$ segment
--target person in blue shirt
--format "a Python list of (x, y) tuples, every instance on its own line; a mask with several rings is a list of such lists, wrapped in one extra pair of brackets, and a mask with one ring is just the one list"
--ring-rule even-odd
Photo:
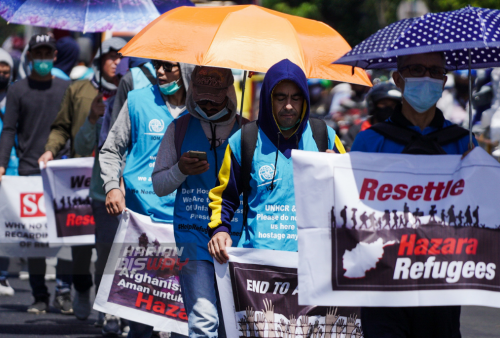
[[(453, 124), (445, 119), (442, 112), (435, 106), (441, 96), (446, 80), (445, 59), (443, 53), (436, 52), (398, 57), (398, 71), (393, 73), (393, 78), (397, 87), (402, 90), (403, 96), (402, 104), (397, 107), (393, 115), (385, 122), (400, 128), (408, 133), (416, 132), (422, 135), (440, 131)], [(460, 306), (437, 306), (435, 307), (366, 307), (361, 309), (361, 319), (364, 336), (368, 338), (375, 337), (408, 338), (412, 337), (443, 338), (460, 338)], [(372, 128), (359, 133), (354, 141), (351, 151), (390, 153), (423, 153), (410, 151), (411, 147), (381, 134)], [(450, 143), (440, 145), (437, 149), (441, 154), (461, 154), (465, 155), (470, 151), (468, 134), (464, 132), (462, 137)], [(431, 150), (427, 154), (438, 153)], [(475, 147), (477, 142), (473, 139)]]
[[(266, 74), (261, 91), (260, 100), (257, 137), (250, 170), (248, 198), (248, 212), (237, 247), (291, 251), (298, 251), (294, 187), (293, 182), (292, 149), (315, 151), (319, 149), (314, 137), (309, 117), (310, 103), (306, 77), (302, 69), (290, 61), (285, 59), (272, 66)], [(209, 194), (211, 217), (207, 230), (211, 239), (208, 245), (210, 254), (220, 263), (226, 263), (228, 258), (226, 247), (231, 247), (232, 217), (242, 217), (234, 214), (240, 206), (240, 197), (247, 183), (242, 176), (242, 130), (230, 137), (218, 176), (218, 181)], [(325, 147), (338, 153), (345, 153), (344, 148), (332, 128), (324, 126)]]

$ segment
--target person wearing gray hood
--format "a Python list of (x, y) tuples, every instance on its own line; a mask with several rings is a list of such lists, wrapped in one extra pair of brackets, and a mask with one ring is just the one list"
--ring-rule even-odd
[[(189, 337), (226, 337), (215, 278), (213, 260), (208, 251), (207, 246), (209, 239), (206, 228), (209, 218), (207, 210), (208, 192), (218, 183), (218, 175), (227, 146), (227, 141), (246, 121), (237, 114), (233, 75), (229, 69), (197, 66), (193, 72), (191, 85), (187, 99), (187, 107), (189, 114), (180, 118), (169, 126), (158, 153), (152, 178), (155, 193), (159, 196), (165, 196), (177, 191), (174, 213), (174, 233), (177, 245), (184, 247), (179, 259), (187, 264), (179, 271), (182, 294), (188, 319)], [(237, 216), (233, 218), (231, 235), (235, 244), (241, 235), (242, 218)]]
[[(172, 223), (173, 217), (174, 194), (161, 198), (154, 194), (151, 180), (151, 176), (159, 147), (165, 131), (173, 121), (186, 113), (186, 94), (189, 87), (192, 68), (188, 65), (172, 62), (155, 60), (153, 63), (158, 81), (154, 86), (133, 90), (127, 93), (127, 98), (100, 151), (99, 158), (104, 191), (106, 195), (105, 206), (110, 215), (119, 215), (126, 207), (135, 212), (163, 222)], [(150, 337), (154, 327), (130, 321), (130, 331), (128, 337)], [(122, 176), (125, 186), (125, 196), (120, 187), (120, 180)]]

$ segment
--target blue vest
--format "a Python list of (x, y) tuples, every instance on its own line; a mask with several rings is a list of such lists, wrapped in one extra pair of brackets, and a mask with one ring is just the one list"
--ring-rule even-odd
[[(243, 230), (242, 235), (237, 247), (293, 251), (298, 251), (296, 216), (292, 158), (287, 159), (282, 153), (278, 152), (277, 168), (274, 180), (274, 190), (267, 189), (272, 182), (277, 148), (259, 127), (257, 143), (252, 162), (250, 185), (251, 189), (248, 200), (249, 209), (247, 219), (247, 225)], [(298, 150), (319, 151), (308, 122), (299, 143)], [(241, 166), (241, 133), (239, 132), (229, 139), (229, 143), (232, 151), (237, 161)], [(335, 141), (335, 132), (328, 126), (329, 149), (332, 149)]]
[[(10, 159), (8, 163), (5, 174), (8, 175), (14, 176), (18, 176), (18, 173), (19, 159), (17, 156), (15, 145), (11, 150)], [(3, 121), (4, 120), (0, 119), (0, 135), (3, 129)], [(5, 116), (5, 105), (4, 107), (0, 109), (0, 113)], [(16, 140), (15, 142), (17, 146), (17, 134), (16, 136)]]
[[(150, 81), (146, 76), (140, 67), (131, 67), (130, 70), (132, 75), (133, 81), (133, 86), (134, 90), (137, 89), (148, 87), (152, 86), (152, 85)], [(156, 72), (151, 62), (148, 62), (144, 64), (145, 67), (150, 70), (151, 74), (156, 78)]]
[(126, 191), (126, 206), (135, 212), (151, 216), (153, 220), (171, 223), (173, 219), (173, 209), (175, 197), (175, 193), (159, 198), (154, 192), (151, 178), (160, 144), (167, 127), (174, 119), (170, 113), (160, 92), (158, 86), (129, 91), (128, 96), (128, 104), (131, 126), (131, 137), (125, 169), (123, 175)]
[[(191, 117), (186, 132), (186, 136), (182, 142), (181, 153), (189, 151), (201, 151), (207, 153), (207, 160), (210, 165), (209, 170), (202, 174), (198, 175), (190, 175), (177, 190), (177, 194), (175, 202), (174, 227), (174, 233), (177, 245), (184, 247), (184, 251), (181, 257), (183, 259), (214, 261), (208, 252), (207, 245), (210, 239), (207, 230), (207, 225), (210, 221), (208, 204), (210, 201), (208, 196), (209, 192), (216, 184), (216, 159), (213, 150), (210, 150), (210, 143), (207, 139), (203, 130), (200, 122), (197, 118)], [(236, 212), (231, 223), (232, 230), (231, 237), (235, 244), (240, 239), (242, 226), (242, 205)], [(217, 158), (217, 168), (221, 168), (228, 142), (227, 140), (216, 148)], [(239, 126), (236, 121), (230, 135), (232, 135), (238, 131)]]

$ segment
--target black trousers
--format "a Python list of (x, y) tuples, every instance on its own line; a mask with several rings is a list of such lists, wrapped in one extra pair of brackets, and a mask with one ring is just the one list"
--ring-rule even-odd
[(445, 307), (407, 307), (403, 308), (385, 307), (365, 307), (361, 309), (361, 320), (363, 332), (365, 338), (460, 338), (460, 318), (461, 306), (447, 306)]

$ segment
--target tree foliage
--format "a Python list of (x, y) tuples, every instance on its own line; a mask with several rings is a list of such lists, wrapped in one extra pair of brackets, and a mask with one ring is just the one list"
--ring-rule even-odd
[[(397, 21), (397, 9), (401, 0), (312, 0), (308, 1), (298, 0), (262, 0), (262, 6), (282, 12), (303, 17), (322, 21), (329, 25), (339, 32), (348, 42), (352, 46), (356, 45), (378, 30), (393, 22)], [(431, 12), (437, 12), (454, 10), (465, 7), (469, 4), (473, 6), (487, 8), (500, 9), (500, 0), (425, 0)]]

